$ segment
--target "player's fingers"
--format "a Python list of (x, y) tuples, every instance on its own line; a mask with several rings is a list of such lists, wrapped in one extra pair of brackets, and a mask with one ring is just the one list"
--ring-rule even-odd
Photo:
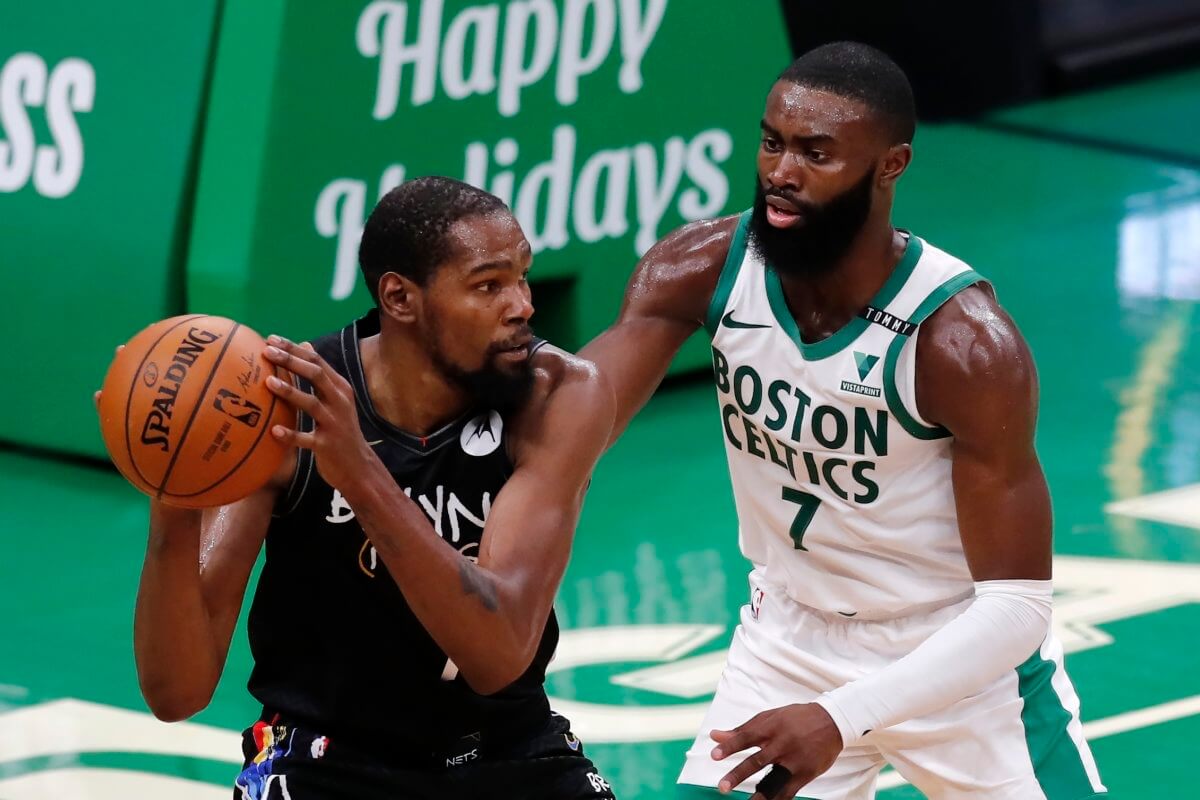
[(315, 444), (315, 432), (303, 432), (288, 428), (282, 425), (274, 425), (271, 429), (272, 436), (283, 445), (312, 450)]
[(315, 383), (322, 370), (320, 366), (280, 347), (269, 345), (264, 352), (266, 358), (274, 364), (306, 379), (311, 383)]
[[(308, 380), (319, 397), (331, 399), (342, 389), (345, 382), (311, 346), (305, 347), (294, 343), (282, 337), (273, 335), (268, 338), (267, 356), (270, 360), (295, 372)], [(283, 356), (272, 354), (272, 347)]]
[(290, 382), (285, 381), (275, 376), (269, 376), (266, 382), (269, 390), (294, 408), (302, 410), (315, 419), (321, 417), (321, 401), (313, 395), (298, 388)]
[(93, 398), (94, 404), (97, 410), (99, 410), (99, 406), (102, 392), (98, 390), (93, 393)]
[(761, 738), (758, 732), (758, 715), (732, 730), (714, 730), (710, 732), (710, 736), (718, 745), (712, 752), (712, 759), (720, 760), (747, 748), (758, 744)]
[(718, 784), (718, 789), (723, 792), (730, 792), (744, 781), (765, 767), (770, 763), (763, 750), (759, 750), (749, 756), (720, 780)]

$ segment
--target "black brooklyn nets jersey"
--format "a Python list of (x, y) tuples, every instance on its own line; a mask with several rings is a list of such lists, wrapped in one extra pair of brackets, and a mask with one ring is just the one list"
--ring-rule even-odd
[[(511, 738), (544, 724), (550, 712), (543, 688), (545, 669), (558, 642), (557, 622), (551, 612), (536, 656), (525, 674), (507, 689), (488, 697), (473, 693), (414, 615), (342, 496), (321, 479), (310, 452), (302, 450), (291, 487), (280, 501), (266, 539), (266, 559), (250, 610), (249, 633), (255, 664), (248, 688), (264, 707), (264, 713), (314, 728), (336, 743), (339, 737), (392, 760), (415, 760), (463, 737)], [(389, 425), (372, 407), (359, 357), (359, 340), (379, 332), (378, 316), (374, 313), (313, 343), (318, 353), (354, 386), (362, 433), (398, 483), (428, 516), (440, 537), (465, 556), (476, 557), (489, 508), (513, 470), (506, 446), (505, 420), (496, 412), (478, 408), (427, 437), (417, 437)], [(461, 592), (456, 574), (446, 592)]]

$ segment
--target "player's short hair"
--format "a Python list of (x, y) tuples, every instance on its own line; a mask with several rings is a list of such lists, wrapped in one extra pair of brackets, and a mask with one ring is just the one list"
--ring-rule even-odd
[(388, 192), (377, 204), (365, 224), (359, 248), (359, 263), (371, 296), (378, 306), (378, 282), (386, 272), (395, 272), (424, 287), (434, 271), (452, 255), (445, 235), (452, 224), (464, 218), (508, 210), (504, 202), (494, 195), (458, 180), (439, 176), (428, 176), (406, 182)]
[(916, 112), (912, 88), (905, 73), (888, 55), (871, 46), (854, 42), (835, 42), (812, 49), (797, 59), (781, 73), (778, 80), (825, 91), (862, 102), (877, 115), (894, 143), (911, 143), (915, 132)]

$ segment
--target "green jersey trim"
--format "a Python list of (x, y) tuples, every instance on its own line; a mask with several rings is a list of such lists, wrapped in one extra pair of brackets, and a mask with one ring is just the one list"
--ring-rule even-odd
[(751, 213), (748, 209), (741, 214), (724, 264), (705, 319), (705, 326), (711, 337), (715, 337), (724, 310), (736, 282), (747, 247), (748, 230)]
[[(945, 439), (953, 434), (942, 426), (929, 427), (916, 420), (905, 407), (901, 399), (896, 380), (896, 370), (902, 348), (907, 340), (917, 335), (919, 329), (910, 335), (899, 334), (895, 336), (885, 355), (883, 379), (884, 391), (890, 412), (913, 437), (923, 440)], [(949, 279), (931, 292), (914, 312), (909, 321), (918, 326), (951, 297), (968, 287), (984, 280), (983, 276), (972, 270), (968, 270)]]
[(1057, 667), (1056, 663), (1044, 658), (1036, 651), (1031, 657), (1016, 669), (1020, 697), (1023, 702), (1021, 717), (1028, 749), (1035, 776), (1047, 800), (1078, 800), (1082, 798), (1105, 797), (1106, 793), (1097, 793), (1091, 782), (1079, 751), (1068, 730), (1073, 715), (1064, 708), (1051, 682)]
[[(811, 344), (804, 342), (792, 313), (787, 305), (780, 278), (774, 268), (768, 264), (764, 270), (766, 290), (771, 308), (778, 323), (796, 345), (804, 359), (810, 361), (822, 360), (838, 353), (855, 340), (872, 323), (858, 315), (829, 337)], [(912, 274), (922, 254), (923, 246), (919, 238), (910, 234), (903, 256), (885, 283), (868, 304), (883, 310), (893, 301)]]

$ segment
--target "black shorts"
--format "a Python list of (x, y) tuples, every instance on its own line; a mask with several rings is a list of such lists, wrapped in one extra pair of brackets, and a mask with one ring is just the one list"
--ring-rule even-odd
[(260, 722), (243, 733), (244, 769), (235, 782), (234, 800), (486, 800), (614, 800), (612, 789), (584, 753), (582, 743), (571, 734), (567, 719), (554, 714), (540, 732), (487, 753), (468, 737), (428, 767), (399, 767), (350, 749), (306, 729)]

